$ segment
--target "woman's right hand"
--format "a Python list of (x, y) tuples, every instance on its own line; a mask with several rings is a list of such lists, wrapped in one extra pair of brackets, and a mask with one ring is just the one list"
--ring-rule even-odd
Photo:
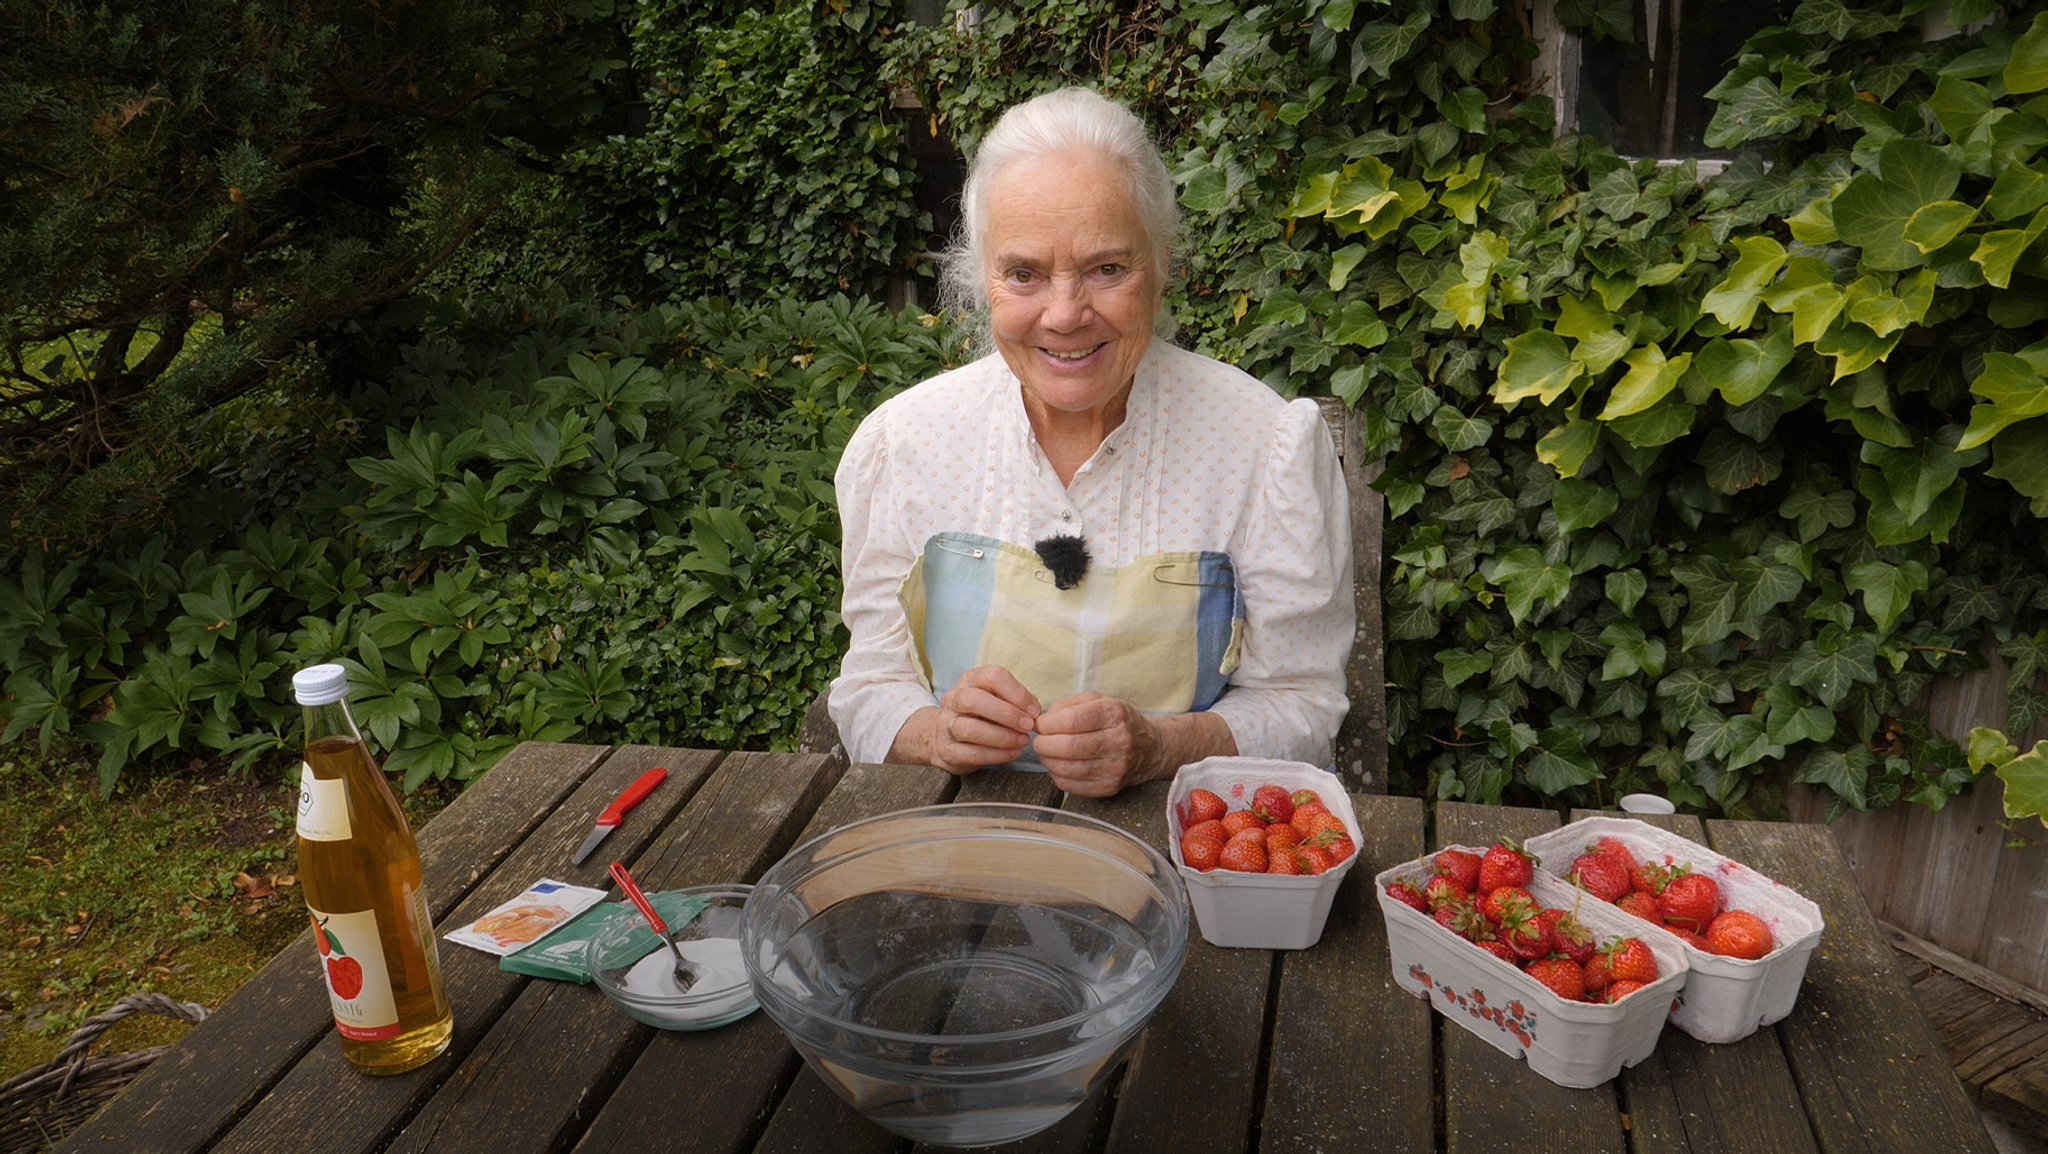
[(1014, 761), (1027, 747), (1043, 705), (1015, 676), (1002, 666), (988, 665), (969, 670), (942, 696), (939, 706), (916, 713), (906, 724), (891, 751), (892, 760), (917, 761), (961, 774)]

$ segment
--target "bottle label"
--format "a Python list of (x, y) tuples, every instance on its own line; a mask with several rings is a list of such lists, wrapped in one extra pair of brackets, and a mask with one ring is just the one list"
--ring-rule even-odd
[(342, 778), (319, 779), (310, 766), (302, 763), (301, 780), (302, 789), (298, 807), (297, 834), (300, 838), (317, 841), (333, 841), (348, 840), (352, 835), (346, 780)]
[(323, 913), (309, 908), (337, 1030), (345, 1038), (360, 1041), (380, 1041), (396, 1037), (401, 1032), (395, 997), (378, 930), (375, 910), (336, 914)]

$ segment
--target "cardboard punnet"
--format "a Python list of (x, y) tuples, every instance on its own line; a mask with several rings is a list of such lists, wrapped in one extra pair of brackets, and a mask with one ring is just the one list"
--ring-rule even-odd
[(1707, 1043), (1731, 1043), (1787, 1016), (1795, 1004), (1807, 964), (1819, 941), (1825, 922), (1817, 904), (1751, 868), (1686, 838), (1630, 818), (1595, 816), (1577, 821), (1525, 841), (1524, 848), (1540, 858), (1540, 872), (1561, 877), (1569, 872), (1572, 861), (1604, 837), (1618, 838), (1639, 861), (1688, 863), (1694, 871), (1712, 876), (1722, 889), (1724, 909), (1743, 909), (1759, 915), (1771, 929), (1776, 943), (1773, 952), (1758, 960), (1736, 959), (1699, 950), (1672, 934), (1631, 917), (1629, 921), (1684, 951), (1690, 972), (1672, 1015), (1673, 1024), (1694, 1038)]
[[(1639, 936), (1658, 959), (1659, 978), (1615, 1004), (1568, 1001), (1514, 966), (1482, 950), (1386, 892), (1389, 884), (1400, 879), (1420, 887), (1434, 872), (1429, 858), (1390, 867), (1374, 879), (1386, 925), (1393, 978), (1409, 993), (1428, 998), (1438, 1013), (1511, 1056), (1526, 1059), (1529, 1069), (1555, 1083), (1576, 1089), (1600, 1085), (1649, 1056), (1655, 1047), (1674, 1000), (1686, 977), (1686, 955), (1670, 935), (1640, 933), (1643, 923), (1609, 904), (1579, 900), (1577, 915), (1602, 944), (1617, 936)], [(1559, 878), (1537, 871), (1528, 889), (1542, 906), (1572, 909), (1579, 891)], [(1486, 847), (1448, 847), (1483, 855)]]
[(1188, 824), (1187, 794), (1199, 787), (1218, 793), (1233, 810), (1247, 808), (1258, 785), (1275, 784), (1290, 790), (1313, 789), (1343, 822), (1355, 847), (1363, 842), (1352, 805), (1337, 775), (1304, 763), (1241, 757), (1211, 757), (1184, 767), (1175, 776), (1167, 800), (1170, 857), (1186, 884), (1201, 936), (1213, 945), (1243, 948), (1302, 949), (1318, 942), (1337, 888), (1358, 858), (1355, 853), (1322, 875), (1300, 876), (1253, 874), (1225, 870), (1197, 871), (1187, 867), (1180, 850), (1181, 836)]

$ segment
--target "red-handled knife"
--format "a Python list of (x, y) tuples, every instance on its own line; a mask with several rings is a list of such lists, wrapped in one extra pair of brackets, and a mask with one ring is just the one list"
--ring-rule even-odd
[(581, 864), (605, 838), (624, 821), (626, 815), (666, 779), (668, 772), (665, 768), (658, 767), (649, 770), (624, 790), (597, 818), (593, 829), (573, 855), (572, 864)]

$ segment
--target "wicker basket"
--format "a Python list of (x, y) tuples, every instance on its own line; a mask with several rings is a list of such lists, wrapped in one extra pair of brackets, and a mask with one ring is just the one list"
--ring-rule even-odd
[(137, 1012), (158, 1014), (193, 1023), (203, 1020), (210, 1011), (195, 1003), (180, 1002), (162, 994), (135, 994), (122, 997), (113, 1007), (84, 1021), (52, 1060), (0, 1084), (0, 1154), (42, 1154), (91, 1117), (167, 1048), (159, 1046), (112, 1055), (88, 1057), (88, 1051), (111, 1026)]

